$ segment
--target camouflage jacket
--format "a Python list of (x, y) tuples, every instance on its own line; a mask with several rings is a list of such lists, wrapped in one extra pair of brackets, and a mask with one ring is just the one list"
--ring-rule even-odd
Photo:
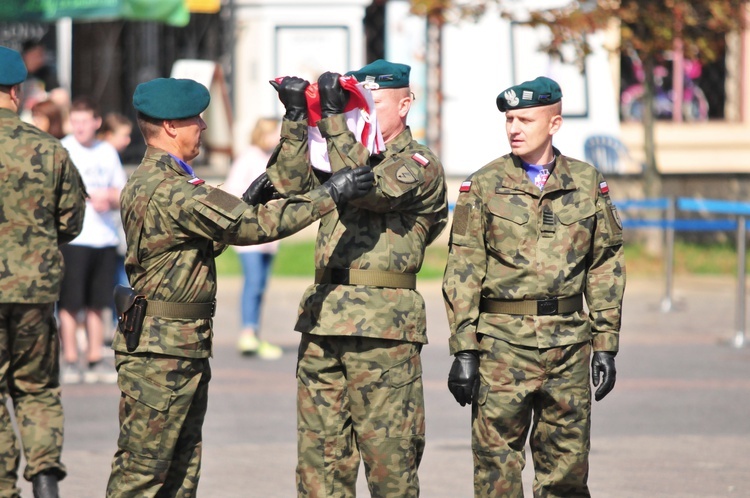
[[(387, 144), (383, 157), (371, 156), (347, 128), (342, 114), (320, 120), (318, 126), (327, 142), (329, 157), (333, 171), (368, 164), (373, 167), (376, 184), (367, 196), (350, 202), (321, 221), (317, 237), (315, 256), (315, 269), (341, 269), (372, 270), (416, 274), (421, 268), (426, 246), (434, 240), (446, 226), (448, 212), (443, 168), (436, 156), (426, 147), (414, 141), (408, 128)], [(422, 343), (427, 343), (424, 300), (417, 290), (356, 285), (314, 284), (304, 291), (295, 330), (320, 335), (364, 336)], [(268, 173), (277, 188), (286, 194), (304, 192), (316, 185), (318, 181), (307, 160), (307, 127), (305, 123), (284, 120), (282, 124), (282, 139), (269, 165)]]
[[(248, 245), (280, 239), (305, 227), (334, 209), (335, 205), (326, 189), (320, 187), (307, 195), (272, 201), (265, 205), (250, 206), (225, 191), (210, 186), (188, 175), (174, 159), (162, 150), (149, 147), (141, 164), (132, 175), (121, 194), (122, 219), (127, 241), (126, 270), (131, 285), (135, 291), (153, 300), (180, 303), (205, 303), (214, 301), (216, 292), (216, 271), (214, 258), (229, 245)], [(135, 352), (148, 352), (195, 358), (208, 357), (211, 351), (212, 319), (171, 319), (147, 316), (144, 322), (139, 345)], [(126, 352), (125, 339), (117, 333), (112, 347), (117, 351)]]
[(78, 171), (70, 160), (67, 152), (57, 139), (24, 122), (9, 109), (0, 109), (0, 303), (48, 303), (58, 301), (63, 271), (63, 261), (58, 246), (72, 240), (80, 233), (84, 219), (86, 191)]
[[(588, 164), (562, 156), (555, 150), (558, 158), (542, 193), (529, 179), (516, 156), (507, 155), (492, 162), (470, 176), (462, 186), (454, 212), (449, 255), (443, 283), (443, 292), (452, 334), (449, 342), (451, 354), (464, 350), (477, 350), (477, 334), (484, 334), (519, 345), (542, 348), (567, 345), (592, 340), (594, 351), (617, 351), (625, 280), (621, 224), (609, 196), (607, 185), (600, 173)], [(581, 294), (585, 296), (589, 312), (544, 316), (497, 314), (480, 311), (480, 299), (485, 298), (507, 300), (536, 300)]]

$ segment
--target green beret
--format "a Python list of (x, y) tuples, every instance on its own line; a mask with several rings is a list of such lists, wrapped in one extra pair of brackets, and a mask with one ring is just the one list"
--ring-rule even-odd
[(401, 88), (409, 86), (409, 82), (410, 66), (403, 64), (389, 62), (382, 59), (378, 59), (356, 71), (351, 71), (345, 74), (348, 76), (353, 76), (360, 82), (365, 82), (367, 87), (371, 89), (386, 88)]
[(19, 52), (6, 47), (0, 46), (0, 85), (5, 86), (13, 86), (26, 80), (27, 74), (27, 69)]
[(168, 120), (173, 119), (183, 119), (199, 115), (208, 107), (210, 100), (209, 91), (201, 84), (189, 79), (159, 78), (139, 84), (136, 88), (133, 97), (133, 104), (136, 110), (152, 118)]
[(501, 112), (505, 112), (509, 110), (551, 105), (562, 100), (562, 93), (559, 85), (552, 79), (545, 77), (537, 77), (536, 79), (513, 86), (500, 93), (497, 97), (496, 102), (498, 108)]

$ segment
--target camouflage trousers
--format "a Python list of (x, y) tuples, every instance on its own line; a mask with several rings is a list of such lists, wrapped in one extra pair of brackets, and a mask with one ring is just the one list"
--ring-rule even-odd
[(117, 353), (118, 385), (121, 391), (119, 410), (120, 431), (117, 451), (114, 457), (106, 496), (119, 498), (174, 497), (195, 497), (200, 474), (202, 439), (202, 428), (207, 408), (208, 386), (211, 376), (209, 360), (174, 357), (146, 353), (133, 355)]
[[(20, 490), (16, 487), (22, 445), (27, 464), (23, 476), (28, 480), (41, 471), (55, 471), (60, 479), (66, 475), (65, 466), (60, 462), (63, 440), (63, 411), (59, 378), (59, 341), (54, 313), (54, 303), (38, 304), (0, 304), (0, 497), (19, 497)], [(9, 397), (13, 403), (20, 439), (19, 445), (7, 405)]]
[(525, 443), (530, 431), (530, 444), (535, 472), (533, 491), (535, 497), (556, 497), (573, 498), (590, 496), (587, 485), (590, 434), (591, 391), (589, 381), (589, 361), (591, 347), (589, 342), (548, 349), (538, 349), (519, 346), (487, 336), (482, 336), (480, 343), (480, 382), (477, 401), (472, 408), (472, 446), (474, 458), (474, 482), (475, 496), (483, 498), (505, 497), (516, 498), (523, 496), (522, 471), (525, 465)]
[(364, 463), (367, 482), (372, 498), (419, 496), (418, 468), (423, 454), (425, 425), (420, 344), (373, 338), (303, 335), (299, 349), (297, 372), (298, 450), (297, 487), (298, 497), (355, 497), (357, 476), (361, 457)]

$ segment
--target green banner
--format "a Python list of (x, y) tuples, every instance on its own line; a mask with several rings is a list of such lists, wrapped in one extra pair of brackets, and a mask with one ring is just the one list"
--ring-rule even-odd
[(0, 21), (54, 21), (58, 19), (67, 17), (77, 20), (109, 20), (122, 19), (148, 21), (159, 21), (174, 26), (185, 26), (189, 20), (189, 13), (184, 0), (0, 0)]

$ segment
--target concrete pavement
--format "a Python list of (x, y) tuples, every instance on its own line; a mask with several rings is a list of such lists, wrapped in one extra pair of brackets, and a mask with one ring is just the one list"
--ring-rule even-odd
[[(659, 308), (663, 284), (657, 279), (630, 276), (626, 293), (621, 352), (618, 356), (618, 379), (614, 392), (594, 406), (590, 482), (594, 498), (671, 498), (750, 497), (750, 348), (736, 349), (728, 345), (733, 336), (735, 279), (728, 277), (676, 277), (675, 287), (676, 312), (662, 313)], [(199, 497), (289, 498), (295, 496), (295, 365), (298, 334), (292, 331), (299, 298), (308, 283), (306, 279), (277, 279), (271, 281), (264, 312), (265, 336), (285, 348), (284, 358), (272, 362), (240, 357), (234, 350), (239, 321), (238, 302), (241, 282), (237, 277), (220, 280), (209, 408), (204, 431), (204, 458)], [(422, 350), (427, 416), (427, 447), (420, 471), (423, 498), (467, 498), (472, 496), (472, 458), (470, 448), (470, 410), (455, 403), (445, 384), (451, 360), (447, 350), (448, 330), (438, 280), (418, 284), (427, 301), (430, 344)], [(64, 459), (70, 474), (60, 485), (63, 498), (103, 497), (118, 431), (117, 410), (119, 392), (114, 385), (63, 386), (66, 419)], [(530, 459), (524, 473), (528, 491), (533, 474)], [(363, 473), (360, 477), (359, 496), (367, 496)], [(24, 496), (31, 496), (29, 484), (23, 483)]]

